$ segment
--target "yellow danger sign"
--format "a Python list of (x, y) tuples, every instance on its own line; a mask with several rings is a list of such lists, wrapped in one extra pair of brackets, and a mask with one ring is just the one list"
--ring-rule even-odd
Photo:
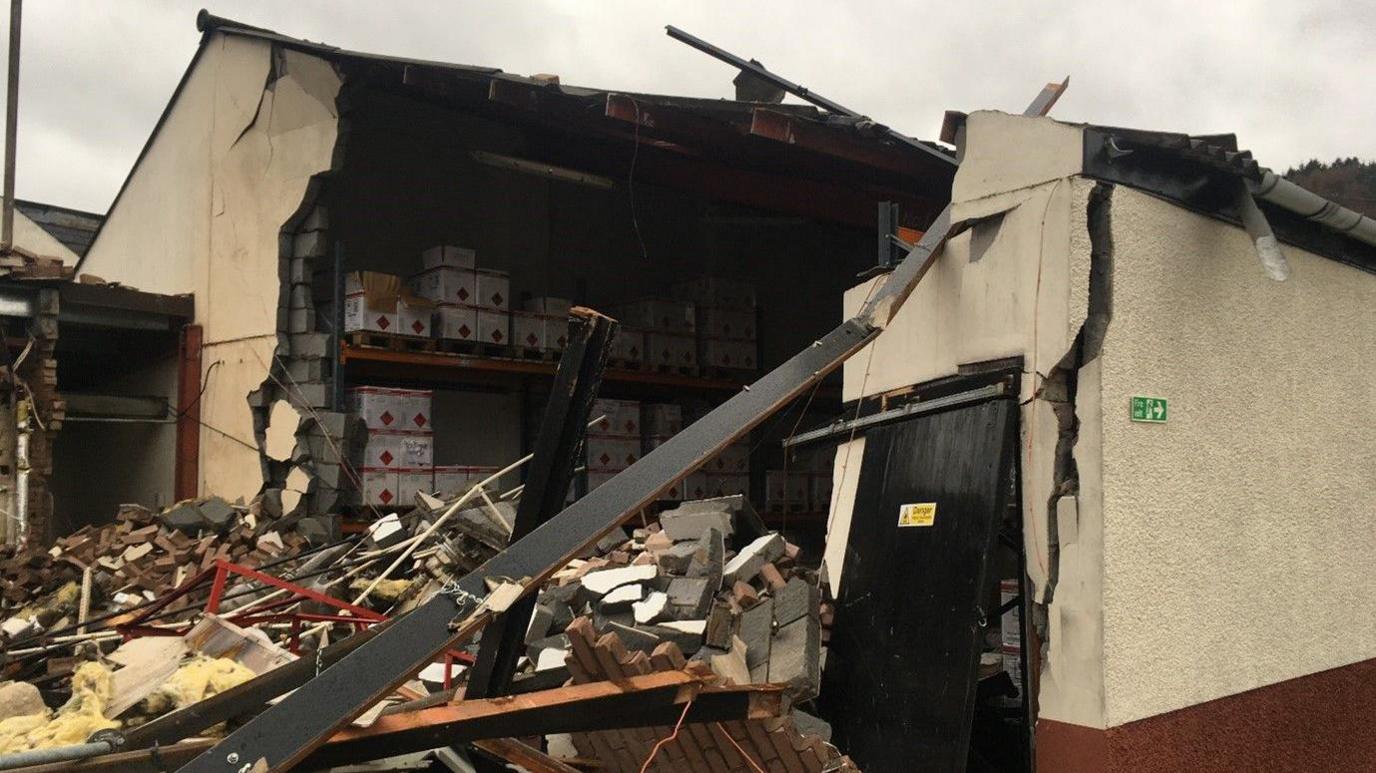
[(933, 525), (937, 507), (936, 503), (913, 503), (901, 505), (898, 522), (898, 527), (929, 527)]

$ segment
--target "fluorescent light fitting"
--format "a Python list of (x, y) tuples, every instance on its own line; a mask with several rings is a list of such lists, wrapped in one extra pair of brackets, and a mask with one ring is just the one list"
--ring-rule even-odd
[(610, 189), (615, 185), (611, 179), (580, 171), (529, 160), (482, 151), (471, 151), (471, 156), (476, 162), (492, 167), (545, 177), (551, 179), (603, 189)]

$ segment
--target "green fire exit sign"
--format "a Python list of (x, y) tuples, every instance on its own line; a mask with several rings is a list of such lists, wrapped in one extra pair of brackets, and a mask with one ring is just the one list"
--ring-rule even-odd
[(1131, 400), (1130, 419), (1136, 422), (1159, 423), (1166, 423), (1168, 416), (1167, 400), (1163, 398), (1142, 396), (1133, 396)]

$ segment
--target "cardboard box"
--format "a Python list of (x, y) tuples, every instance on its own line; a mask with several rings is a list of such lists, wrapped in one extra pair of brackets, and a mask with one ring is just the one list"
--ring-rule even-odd
[(367, 296), (361, 292), (345, 296), (343, 323), (345, 333), (362, 332), (393, 333), (397, 330), (396, 299), (391, 298), (389, 308), (381, 308), (368, 305)]
[(360, 386), (346, 391), (346, 402), (349, 411), (362, 417), (368, 430), (390, 430), (405, 429), (409, 427), (409, 418), (406, 412), (410, 408), (401, 397), (402, 390), (368, 386)]
[(370, 430), (360, 456), (354, 460), (360, 467), (389, 468), (412, 467), (430, 467), (433, 462), (433, 437), (430, 433), (384, 430)]
[(531, 312), (511, 311), (511, 336), (513, 345), (529, 349), (548, 349), (545, 325), (545, 317)]
[(675, 368), (695, 368), (697, 364), (697, 343), (694, 336), (650, 331), (646, 336), (646, 347), (650, 365)]
[(523, 304), (524, 310), (542, 314), (563, 317), (568, 317), (572, 304), (569, 299), (550, 296), (528, 298)]
[(628, 438), (605, 436), (587, 436), (585, 440), (587, 466), (589, 470), (622, 470), (639, 460), (641, 453), (641, 442), (638, 437)]
[(725, 474), (748, 474), (750, 467), (750, 446), (743, 443), (733, 443), (725, 448), (715, 456), (710, 459), (706, 468), (710, 472)]
[(705, 472), (698, 471), (689, 474), (684, 480), (682, 484), (683, 490), (683, 498), (686, 500), (694, 500), (707, 498), (711, 496), (708, 481), (708, 476)]
[(451, 267), (473, 269), (476, 265), (476, 251), (469, 248), (445, 245), (440, 245), (423, 250), (421, 254), (422, 265), (426, 270), (438, 267)]
[(589, 436), (610, 436), (635, 439), (638, 444), (641, 436), (641, 416), (640, 403), (636, 401), (597, 399), (592, 405), (591, 418), (605, 417), (587, 432)]
[(652, 331), (686, 334), (693, 334), (696, 330), (696, 312), (694, 304), (684, 300), (668, 298), (645, 298), (618, 305), (615, 310), (619, 320), (629, 326)]
[(510, 312), (500, 311), (479, 307), (476, 312), (477, 322), (477, 340), (490, 344), (505, 345), (510, 344)]
[(476, 277), (476, 300), (474, 304), (481, 309), (489, 309), (501, 311), (510, 311), (510, 278), (507, 272), (488, 269), (477, 269), (475, 273)]
[(469, 306), (447, 305), (442, 305), (435, 308), (432, 318), (432, 328), (436, 337), (447, 340), (471, 341), (477, 339), (478, 333), (477, 308)]
[(673, 404), (643, 404), (642, 409), (642, 424), (644, 431), (647, 435), (662, 436), (671, 436), (681, 431), (683, 427), (682, 410), (680, 406)]
[(412, 277), (411, 284), (417, 295), (440, 304), (473, 304), (476, 297), (476, 273), (471, 269), (457, 268), (450, 266), (438, 266), (422, 272)]
[(704, 276), (672, 285), (670, 293), (673, 297), (712, 307), (746, 310), (753, 310), (758, 304), (754, 285), (749, 282), (709, 276)]
[(416, 502), (416, 492), (432, 493), (434, 487), (433, 467), (418, 468), (403, 468), (397, 470), (398, 479), (397, 488), (397, 502), (399, 506), (410, 506)]
[(363, 503), (369, 505), (392, 506), (399, 501), (398, 476), (395, 469), (367, 467), (363, 467), (358, 470), (362, 486)]
[(757, 369), (758, 365), (757, 344), (753, 341), (740, 341), (717, 338), (704, 338), (700, 340), (701, 354), (700, 361), (703, 366), (717, 368), (750, 371)]
[(708, 497), (730, 496), (737, 494), (749, 496), (749, 475), (705, 473), (705, 478), (709, 492)]
[(543, 319), (545, 330), (547, 347), (556, 351), (562, 351), (568, 347), (569, 321), (567, 315), (537, 315)]
[(741, 310), (698, 305), (698, 331), (702, 336), (729, 340), (752, 341), (756, 340), (756, 316), (754, 310)]
[(610, 358), (622, 361), (640, 363), (646, 362), (645, 335), (643, 330), (627, 327), (620, 327), (616, 332), (611, 343)]
[(432, 337), (432, 317), (436, 304), (432, 301), (404, 293), (397, 300), (397, 333), (402, 335), (427, 338)]

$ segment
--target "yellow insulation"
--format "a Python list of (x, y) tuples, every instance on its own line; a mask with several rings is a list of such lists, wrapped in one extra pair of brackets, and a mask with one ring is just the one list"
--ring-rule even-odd
[(156, 691), (146, 699), (146, 708), (150, 714), (156, 715), (178, 708), (188, 706), (254, 678), (254, 672), (232, 659), (199, 656), (184, 664)]
[(0, 722), (0, 753), (5, 753), (85, 743), (91, 735), (100, 730), (120, 727), (120, 722), (104, 719), (103, 708), (111, 699), (112, 683), (111, 669), (99, 663), (87, 662), (78, 667), (72, 678), (72, 696), (54, 715), (44, 714), (15, 717)]

